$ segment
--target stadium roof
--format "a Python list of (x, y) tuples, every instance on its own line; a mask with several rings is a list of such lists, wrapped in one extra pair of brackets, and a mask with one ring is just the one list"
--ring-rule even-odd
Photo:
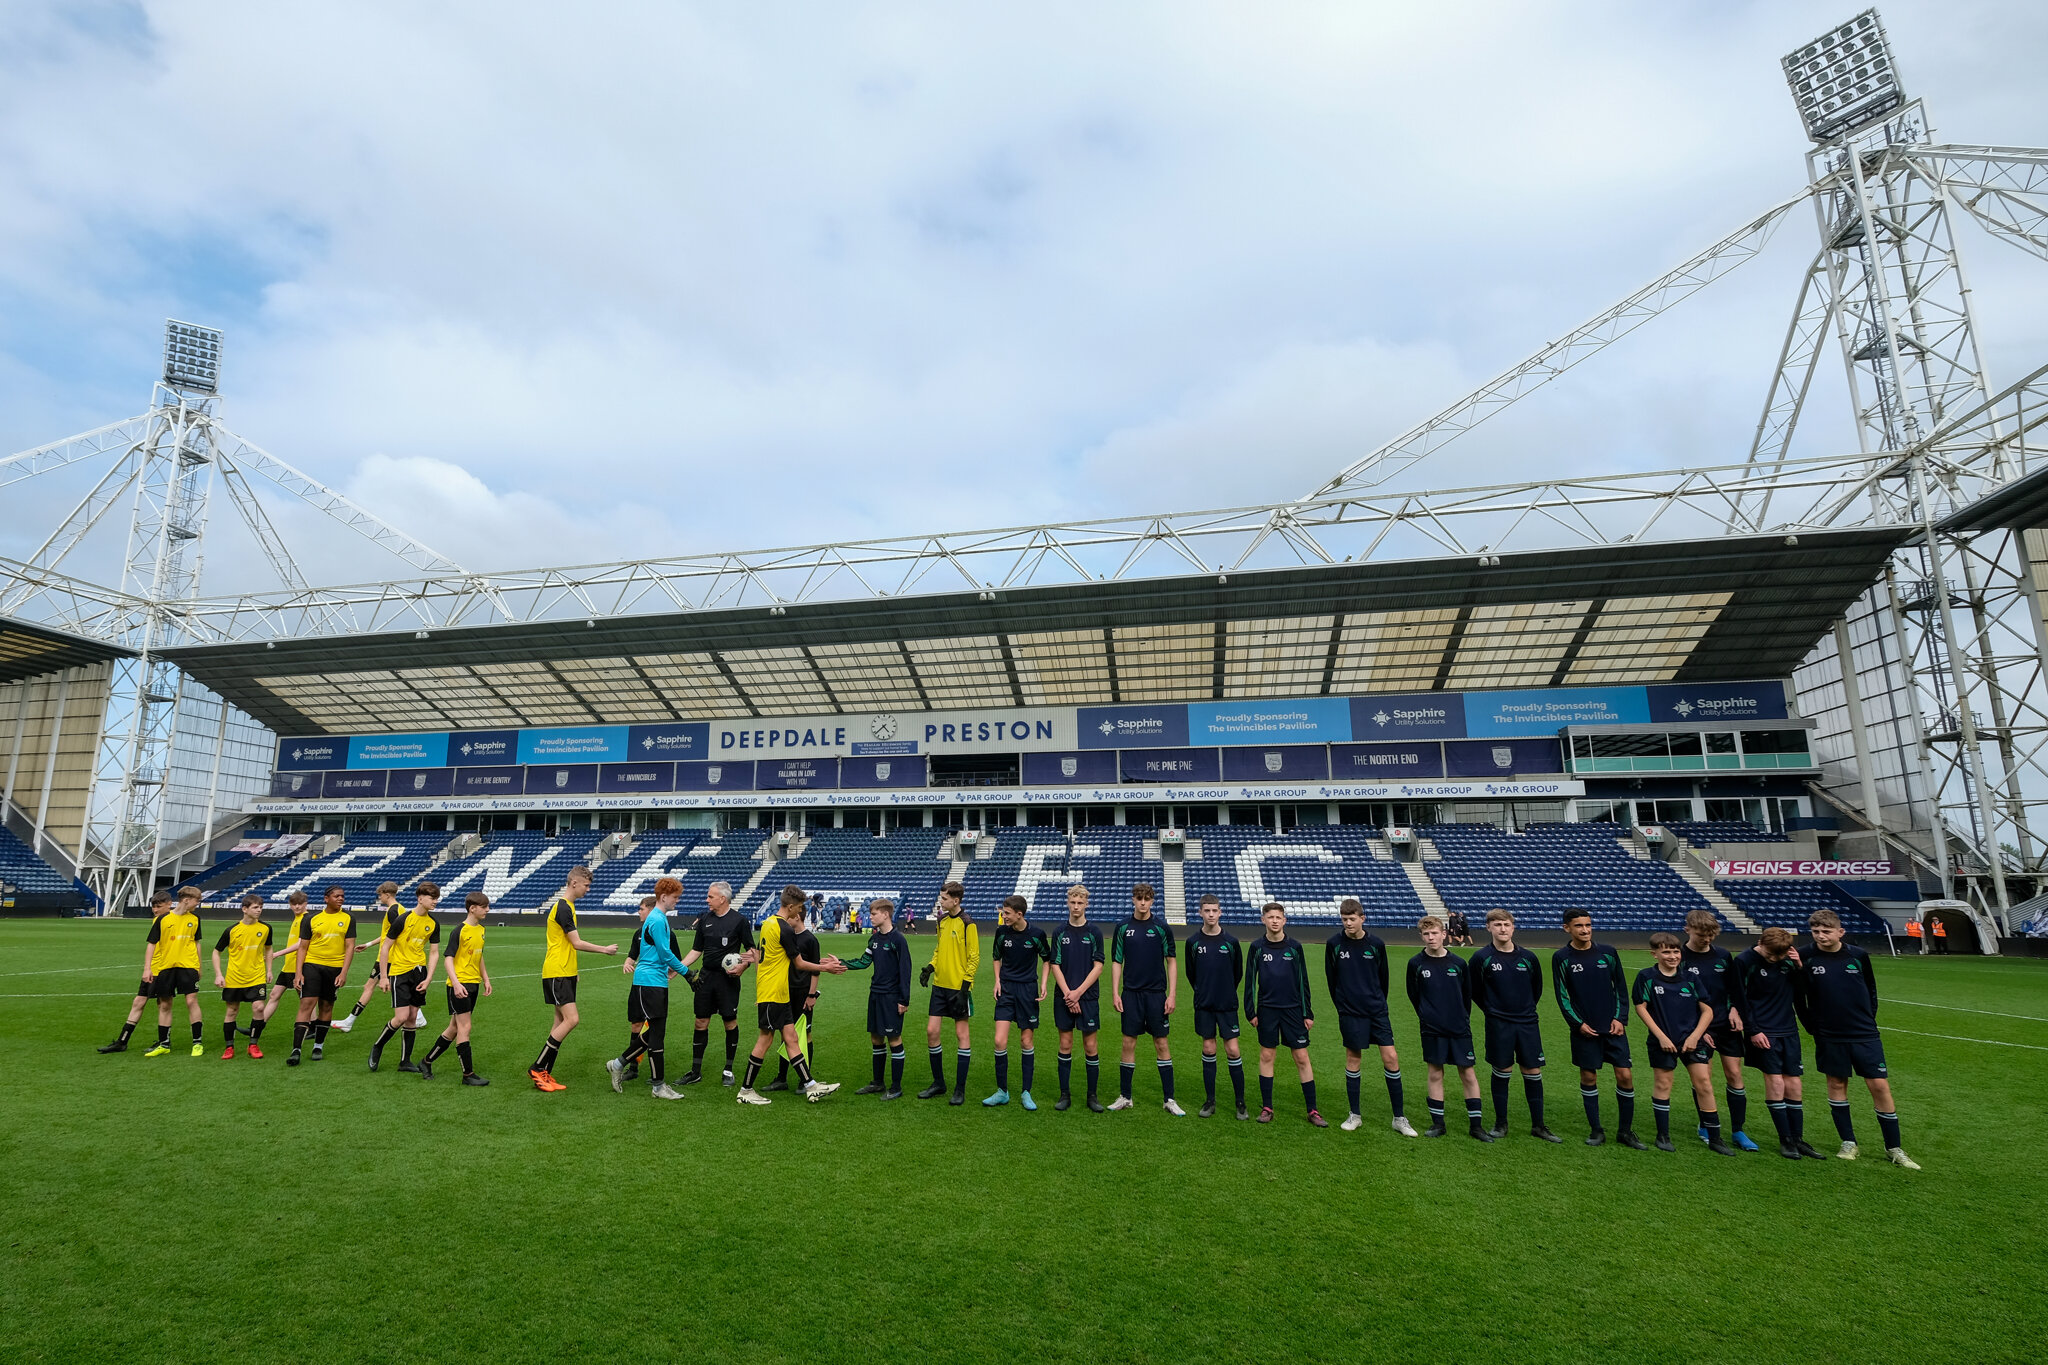
[(1978, 532), (1994, 529), (2030, 529), (2048, 525), (2048, 466), (2001, 486), (1994, 492), (1959, 509), (1938, 523), (1939, 530), (1951, 533)]
[(1785, 677), (1914, 530), (1890, 527), (1380, 563), (1342, 564), (1005, 590), (177, 648), (166, 656), (279, 734), (475, 729), (889, 710), (928, 710)]
[(69, 668), (133, 656), (130, 650), (102, 641), (86, 638), (8, 617), (0, 617), (0, 686)]

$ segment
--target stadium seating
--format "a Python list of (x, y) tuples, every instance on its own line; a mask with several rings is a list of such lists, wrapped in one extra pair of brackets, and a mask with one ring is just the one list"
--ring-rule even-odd
[[(979, 921), (995, 921), (1001, 901), (1013, 894), (1023, 894), (1030, 903), (1032, 917), (1046, 919), (1064, 917), (1069, 841), (1064, 830), (1048, 826), (1003, 826), (986, 832), (982, 837), (994, 839), (994, 854), (971, 862), (963, 879), (966, 895), (962, 903), (969, 918)], [(1025, 876), (1027, 856), (1036, 851), (1038, 874), (1022, 885), (1019, 878)]]
[(67, 895), (75, 890), (72, 881), (40, 858), (12, 832), (0, 826), (0, 878), (27, 895)]
[(1282, 836), (1253, 825), (1203, 827), (1199, 832), (1202, 857), (1183, 866), (1188, 915), (1192, 923), (1202, 894), (1218, 895), (1226, 923), (1256, 924), (1265, 901), (1276, 900), (1287, 907), (1291, 921), (1335, 923), (1342, 898), (1356, 897), (1366, 912), (1367, 923), (1383, 927), (1412, 926), (1424, 909), (1400, 864), (1375, 857), (1369, 842), (1382, 834), (1376, 827), (1358, 825), (1302, 826)]
[(1809, 916), (1817, 910), (1828, 909), (1835, 911), (1850, 934), (1884, 934), (1885, 923), (1856, 899), (1830, 882), (1802, 880), (1726, 880), (1715, 881), (1716, 889), (1729, 898), (1746, 915), (1764, 927), (1784, 927), (1805, 935)]
[(1076, 831), (1070, 850), (1068, 868), (1090, 891), (1091, 914), (1107, 920), (1120, 918), (1129, 912), (1131, 886), (1144, 881), (1158, 888), (1163, 880), (1164, 867), (1157, 857), (1146, 858), (1143, 844), (1158, 835), (1152, 827), (1120, 826), (1092, 826)]
[(1713, 843), (1745, 843), (1788, 842), (1788, 836), (1741, 821), (1688, 821), (1667, 823), (1663, 827), (1679, 837), (1684, 838), (1692, 847), (1704, 849)]
[(1596, 927), (1635, 932), (1681, 929), (1686, 913), (1713, 907), (1671, 867), (1634, 858), (1616, 843), (1618, 826), (1597, 824), (1542, 824), (1516, 834), (1491, 825), (1461, 824), (1421, 826), (1417, 832), (1434, 844), (1442, 860), (1425, 862), (1424, 869), (1448, 909), (1464, 912), (1478, 925), (1486, 911), (1499, 906), (1513, 911), (1523, 928), (1559, 930), (1566, 908), (1584, 908), (1593, 914)]
[(685, 899), (679, 903), (687, 913), (693, 913), (702, 894), (692, 896), (691, 878), (685, 876), (688, 853), (706, 838), (716, 839), (705, 830), (650, 830), (641, 835), (636, 846), (628, 852), (605, 861), (593, 869), (593, 884), (585, 903), (607, 911), (635, 909), (643, 897), (652, 894), (655, 880), (672, 874), (685, 882)]
[(861, 901), (886, 893), (899, 903), (913, 904), (921, 914), (929, 914), (950, 867), (937, 856), (951, 830), (910, 828), (879, 836), (865, 829), (827, 829), (814, 832), (804, 850), (768, 879), (777, 889), (792, 882), (810, 893)]
[(424, 874), (434, 855), (455, 836), (445, 831), (413, 831), (409, 832), (361, 832), (348, 836), (339, 847), (324, 857), (268, 868), (211, 895), (217, 902), (231, 904), (250, 891), (263, 895), (267, 904), (282, 908), (291, 889), (304, 889), (316, 903), (327, 884), (342, 885), (348, 906), (359, 908), (374, 901), (377, 886), (388, 880), (404, 885)]
[[(739, 902), (739, 894), (760, 866), (755, 856), (772, 832), (764, 830), (733, 829), (720, 834), (704, 833), (674, 867), (674, 872), (684, 884), (683, 899), (679, 903), (687, 913), (695, 914), (703, 904), (706, 887), (717, 881), (728, 882), (735, 893), (735, 909), (745, 909)], [(778, 888), (782, 883), (771, 878), (768, 883)], [(642, 835), (643, 848), (648, 836)]]

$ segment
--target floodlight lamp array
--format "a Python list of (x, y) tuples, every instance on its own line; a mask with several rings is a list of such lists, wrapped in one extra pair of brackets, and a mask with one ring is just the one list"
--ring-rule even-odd
[(1816, 142), (1825, 142), (1844, 131), (1870, 123), (1899, 106), (1905, 99), (1882, 23), (1875, 9), (1869, 9), (1783, 57), (1782, 66), (1808, 135)]
[(197, 390), (210, 394), (217, 392), (222, 334), (221, 330), (167, 319), (165, 338), (164, 382), (178, 387)]

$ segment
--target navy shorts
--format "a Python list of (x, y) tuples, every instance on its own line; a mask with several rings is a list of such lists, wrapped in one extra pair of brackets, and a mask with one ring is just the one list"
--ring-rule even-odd
[(1395, 1045), (1395, 1041), (1389, 1012), (1383, 1007), (1371, 1015), (1339, 1013), (1341, 1041), (1347, 1050), (1361, 1050), (1370, 1047)]
[[(1039, 1023), (1040, 1002), (1027, 996), (1014, 994), (1006, 990), (998, 994), (992, 1018), (998, 1022), (1007, 1021), (1015, 1023), (1023, 1028), (1035, 1030)], [(1035, 986), (1025, 989), (1035, 992)]]
[(965, 987), (957, 988), (933, 987), (930, 994), (929, 1015), (958, 1020), (971, 1018), (973, 998), (971, 989)]
[(1876, 1038), (1860, 1039), (1837, 1039), (1815, 1037), (1816, 1069), (1828, 1077), (1845, 1078), (1853, 1074), (1868, 1079), (1889, 1078), (1881, 1039)]
[(1742, 1036), (1732, 1026), (1728, 1017), (1724, 1015), (1710, 1024), (1706, 1041), (1712, 1050), (1723, 1056), (1742, 1058), (1746, 1055), (1746, 1045)]
[(1624, 1068), (1632, 1066), (1632, 1058), (1627, 1035), (1602, 1034), (1589, 1038), (1574, 1025), (1571, 1037), (1571, 1053), (1574, 1066), (1583, 1071), (1598, 1071), (1603, 1065)]
[(1237, 1010), (1211, 1010), (1197, 1007), (1194, 1013), (1196, 1034), (1202, 1039), (1234, 1039), (1240, 1037), (1241, 1027)]
[(1653, 1070), (1674, 1072), (1682, 1066), (1710, 1063), (1715, 1054), (1713, 1049), (1704, 1042), (1693, 1048), (1674, 1052), (1661, 1047), (1653, 1038), (1646, 1042), (1649, 1064)]
[(1462, 1068), (1473, 1068), (1476, 1064), (1474, 1042), (1470, 1034), (1452, 1036), (1424, 1031), (1422, 1035), (1422, 1054), (1424, 1064)]
[(1261, 1048), (1273, 1048), (1283, 1046), (1290, 1048), (1307, 1048), (1309, 1041), (1309, 1031), (1300, 1012), (1265, 1007), (1257, 1017), (1257, 1029)]
[(482, 991), (482, 982), (463, 982), (466, 995), (458, 997), (452, 987), (444, 988), (449, 1015), (473, 1013)]
[(1758, 1049), (1752, 1042), (1745, 1042), (1745, 1063), (1766, 1075), (1803, 1077), (1803, 1061), (1800, 1035), (1796, 1032), (1766, 1035), (1770, 1046)]
[(1065, 1004), (1064, 998), (1056, 993), (1054, 997), (1053, 1015), (1056, 1029), (1062, 1033), (1078, 1030), (1087, 1035), (1100, 1031), (1099, 1000), (1096, 996), (1082, 997), (1078, 1011), (1069, 1010)]
[(1490, 1017), (1485, 1021), (1485, 1057), (1493, 1069), (1504, 1070), (1516, 1065), (1526, 1069), (1538, 1069), (1546, 1064), (1539, 1025), (1533, 1022), (1498, 1021)]
[(1125, 1037), (1136, 1037), (1148, 1034), (1156, 1038), (1168, 1036), (1169, 1025), (1164, 1008), (1165, 994), (1163, 990), (1127, 990), (1123, 992), (1122, 1033)]
[(870, 1035), (886, 1038), (900, 1037), (904, 1030), (904, 1019), (907, 1012), (898, 1008), (903, 1003), (892, 996), (869, 995), (867, 1007), (867, 1029)]

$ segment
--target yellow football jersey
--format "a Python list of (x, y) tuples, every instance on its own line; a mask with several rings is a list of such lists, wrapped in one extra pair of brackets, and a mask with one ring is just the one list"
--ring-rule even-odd
[(323, 908), (310, 914), (303, 923), (300, 938), (309, 944), (305, 959), (307, 963), (338, 968), (344, 964), (347, 942), (355, 938), (355, 917), (348, 910), (330, 911)]
[(152, 926), (148, 941), (155, 945), (152, 955), (152, 972), (158, 972), (171, 968), (188, 968), (196, 971), (199, 965), (199, 951), (197, 945), (201, 923), (196, 916), (172, 911), (158, 918)]
[(437, 921), (424, 911), (416, 910), (388, 918), (386, 933), (392, 944), (388, 956), (388, 968), (393, 975), (402, 974), (425, 966), (427, 959), (427, 945), (439, 942), (440, 932)]
[(449, 954), (455, 978), (467, 985), (480, 984), (482, 976), (482, 957), (485, 935), (485, 926), (481, 924), (470, 924), (465, 921), (457, 926), (452, 937)]
[(551, 905), (546, 918), (546, 946), (542, 974), (543, 979), (578, 976), (579, 964), (578, 951), (571, 945), (570, 938), (577, 926), (575, 904), (566, 897), (560, 897)]
[(760, 932), (761, 963), (756, 975), (756, 1003), (786, 1003), (790, 1000), (789, 977), (789, 959), (783, 943), (788, 925), (778, 914), (765, 921)]
[(254, 923), (236, 922), (223, 931), (215, 945), (215, 950), (227, 954), (224, 976), (226, 988), (247, 988), (265, 985), (268, 981), (267, 954), (271, 941), (271, 927), (260, 920)]
[(279, 972), (289, 972), (292, 967), (292, 956), (300, 939), (303, 922), (306, 917), (306, 911), (299, 911), (293, 915), (283, 946), (285, 956), (279, 960)]

